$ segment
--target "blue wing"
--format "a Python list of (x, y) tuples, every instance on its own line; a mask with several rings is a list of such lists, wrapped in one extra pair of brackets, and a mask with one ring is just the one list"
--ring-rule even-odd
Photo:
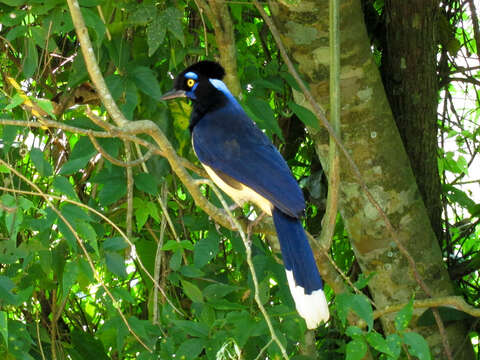
[(305, 205), (303, 195), (286, 162), (264, 133), (260, 130), (237, 104), (230, 104), (204, 115), (194, 126), (192, 132), (194, 149), (200, 161), (210, 167), (215, 171), (220, 171), (241, 183), (246, 185), (269, 201), (284, 213), (297, 218), (302, 216)]

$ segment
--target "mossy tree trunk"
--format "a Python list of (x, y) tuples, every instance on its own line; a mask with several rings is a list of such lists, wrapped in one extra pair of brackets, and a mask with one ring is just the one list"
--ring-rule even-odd
[[(421, 276), (430, 288), (434, 296), (453, 295), (453, 286), (444, 265), (441, 252), (424, 204), (420, 195), (410, 163), (392, 114), (377, 67), (372, 56), (359, 0), (346, 0), (341, 2), (341, 79), (342, 139), (361, 172), (365, 182), (390, 219), (401, 241), (415, 260)], [(378, 309), (389, 305), (407, 302), (414, 294), (417, 299), (426, 297), (414, 277), (406, 259), (399, 251), (379, 214), (363, 193), (356, 178), (344, 158), (342, 161), (339, 209), (350, 236), (352, 246), (362, 270), (366, 275), (376, 273), (368, 285)], [(299, 2), (269, 2), (271, 11), (290, 55), (321, 106), (328, 111), (329, 97), (328, 2), (321, 0), (303, 0)], [(472, 359), (472, 348), (465, 345), (467, 330), (462, 323), (447, 324), (448, 339), (456, 359)], [(420, 311), (415, 311), (411, 328), (422, 333), (428, 341), (435, 359), (445, 359), (441, 338), (436, 326), (419, 328), (415, 325)], [(328, 153), (328, 134), (324, 131), (315, 132), (311, 130), (321, 162), (326, 168)], [(381, 318), (385, 333), (394, 332), (394, 314)], [(302, 103), (302, 94), (296, 94), (297, 102)]]

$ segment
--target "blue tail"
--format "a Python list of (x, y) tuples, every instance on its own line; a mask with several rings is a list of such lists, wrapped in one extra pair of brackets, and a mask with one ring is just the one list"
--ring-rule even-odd
[(329, 317), (328, 306), (323, 291), (323, 284), (315, 262), (311, 248), (300, 220), (289, 216), (285, 214), (278, 209), (274, 207), (272, 214), (280, 245), (290, 290), (295, 301), (297, 310), (301, 316), (305, 319), (308, 328), (312, 329), (317, 327), (321, 321), (327, 321)]

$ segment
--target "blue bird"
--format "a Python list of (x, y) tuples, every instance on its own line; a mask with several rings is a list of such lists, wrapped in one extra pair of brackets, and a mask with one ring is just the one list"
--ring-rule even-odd
[(199, 160), (212, 180), (239, 205), (250, 202), (256, 205), (266, 213), (272, 216), (280, 244), (289, 287), (298, 312), (304, 318), (309, 329), (314, 329), (323, 321), (327, 321), (329, 317), (328, 305), (323, 290), (323, 284), (304, 230), (300, 220), (304, 212), (305, 204), (303, 194), (284, 159), (268, 138), (247, 115), (241, 106), (230, 92), (222, 80), (225, 74), (224, 69), (218, 63), (211, 61), (201, 61), (187, 68), (176, 77), (173, 89), (162, 96), (163, 100), (184, 97), (191, 99), (193, 104), (189, 127), (192, 135), (192, 146)]

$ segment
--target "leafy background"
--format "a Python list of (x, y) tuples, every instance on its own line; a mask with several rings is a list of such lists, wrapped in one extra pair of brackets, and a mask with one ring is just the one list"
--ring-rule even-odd
[[(63, 0), (0, 0), (0, 73), (1, 158), (0, 171), (0, 355), (6, 359), (148, 359), (155, 358), (204, 359), (231, 359), (280, 358), (281, 354), (255, 302), (253, 284), (240, 234), (215, 224), (195, 203), (162, 156), (149, 156), (155, 147), (146, 136), (139, 136), (151, 146), (141, 147), (112, 134), (92, 139), (91, 135), (104, 130), (85, 115), (86, 104), (100, 117), (106, 114), (89, 80), (67, 5)], [(217, 55), (215, 35), (192, 1), (133, 1), (88, 0), (79, 1), (99, 65), (115, 101), (127, 119), (151, 119), (161, 128), (180, 155), (193, 164), (198, 164), (190, 146), (187, 103), (161, 103), (160, 95), (172, 86), (172, 76), (197, 59)], [(396, 314), (395, 332), (386, 336), (374, 319), (366, 288), (369, 279), (360, 274), (342, 220), (338, 219), (330, 256), (361, 292), (335, 295), (327, 285), (326, 292), (331, 303), (332, 319), (316, 331), (313, 340), (294, 308), (275, 242), (270, 236), (252, 235), (252, 251), (261, 302), (265, 305), (276, 332), (291, 358), (362, 359), (367, 351), (372, 358), (396, 359), (406, 354), (423, 360), (432, 358), (423, 336), (408, 330), (414, 299)], [(309, 202), (304, 225), (314, 235), (318, 235), (325, 207), (326, 181), (304, 125), (317, 127), (313, 114), (293, 101), (292, 88), (298, 89), (282, 60), (263, 20), (248, 2), (230, 2), (228, 6), (234, 23), (242, 106), (279, 147), (303, 188)], [(460, 184), (471, 173), (478, 147), (477, 100), (457, 113), (458, 102), (448, 103), (452, 109), (442, 121), (441, 138), (454, 139), (440, 149), (439, 160), (444, 192), (445, 224), (452, 241), (442, 251), (459, 290), (470, 304), (479, 304), (479, 206), (472, 193)], [(444, 19), (452, 55), (449, 66), (456, 69), (455, 56), (476, 51), (473, 30), (461, 19), (470, 17), (467, 11), (458, 8), (457, 16)], [(440, 102), (473, 90), (475, 80), (445, 84)], [(29, 127), (6, 120), (42, 122), (45, 118), (61, 122), (62, 127)], [(454, 315), (472, 323), (472, 340), (478, 344), (478, 321), (462, 313)], [(206, 185), (202, 192), (214, 205), (221, 206), (218, 198)], [(148, 159), (128, 168), (121, 163), (144, 157)], [(250, 216), (251, 208), (235, 210), (239, 218)], [(382, 12), (383, 1), (374, 1), (377, 12)], [(196, 178), (203, 174), (193, 165)], [(104, 154), (120, 161), (110, 161)]]

